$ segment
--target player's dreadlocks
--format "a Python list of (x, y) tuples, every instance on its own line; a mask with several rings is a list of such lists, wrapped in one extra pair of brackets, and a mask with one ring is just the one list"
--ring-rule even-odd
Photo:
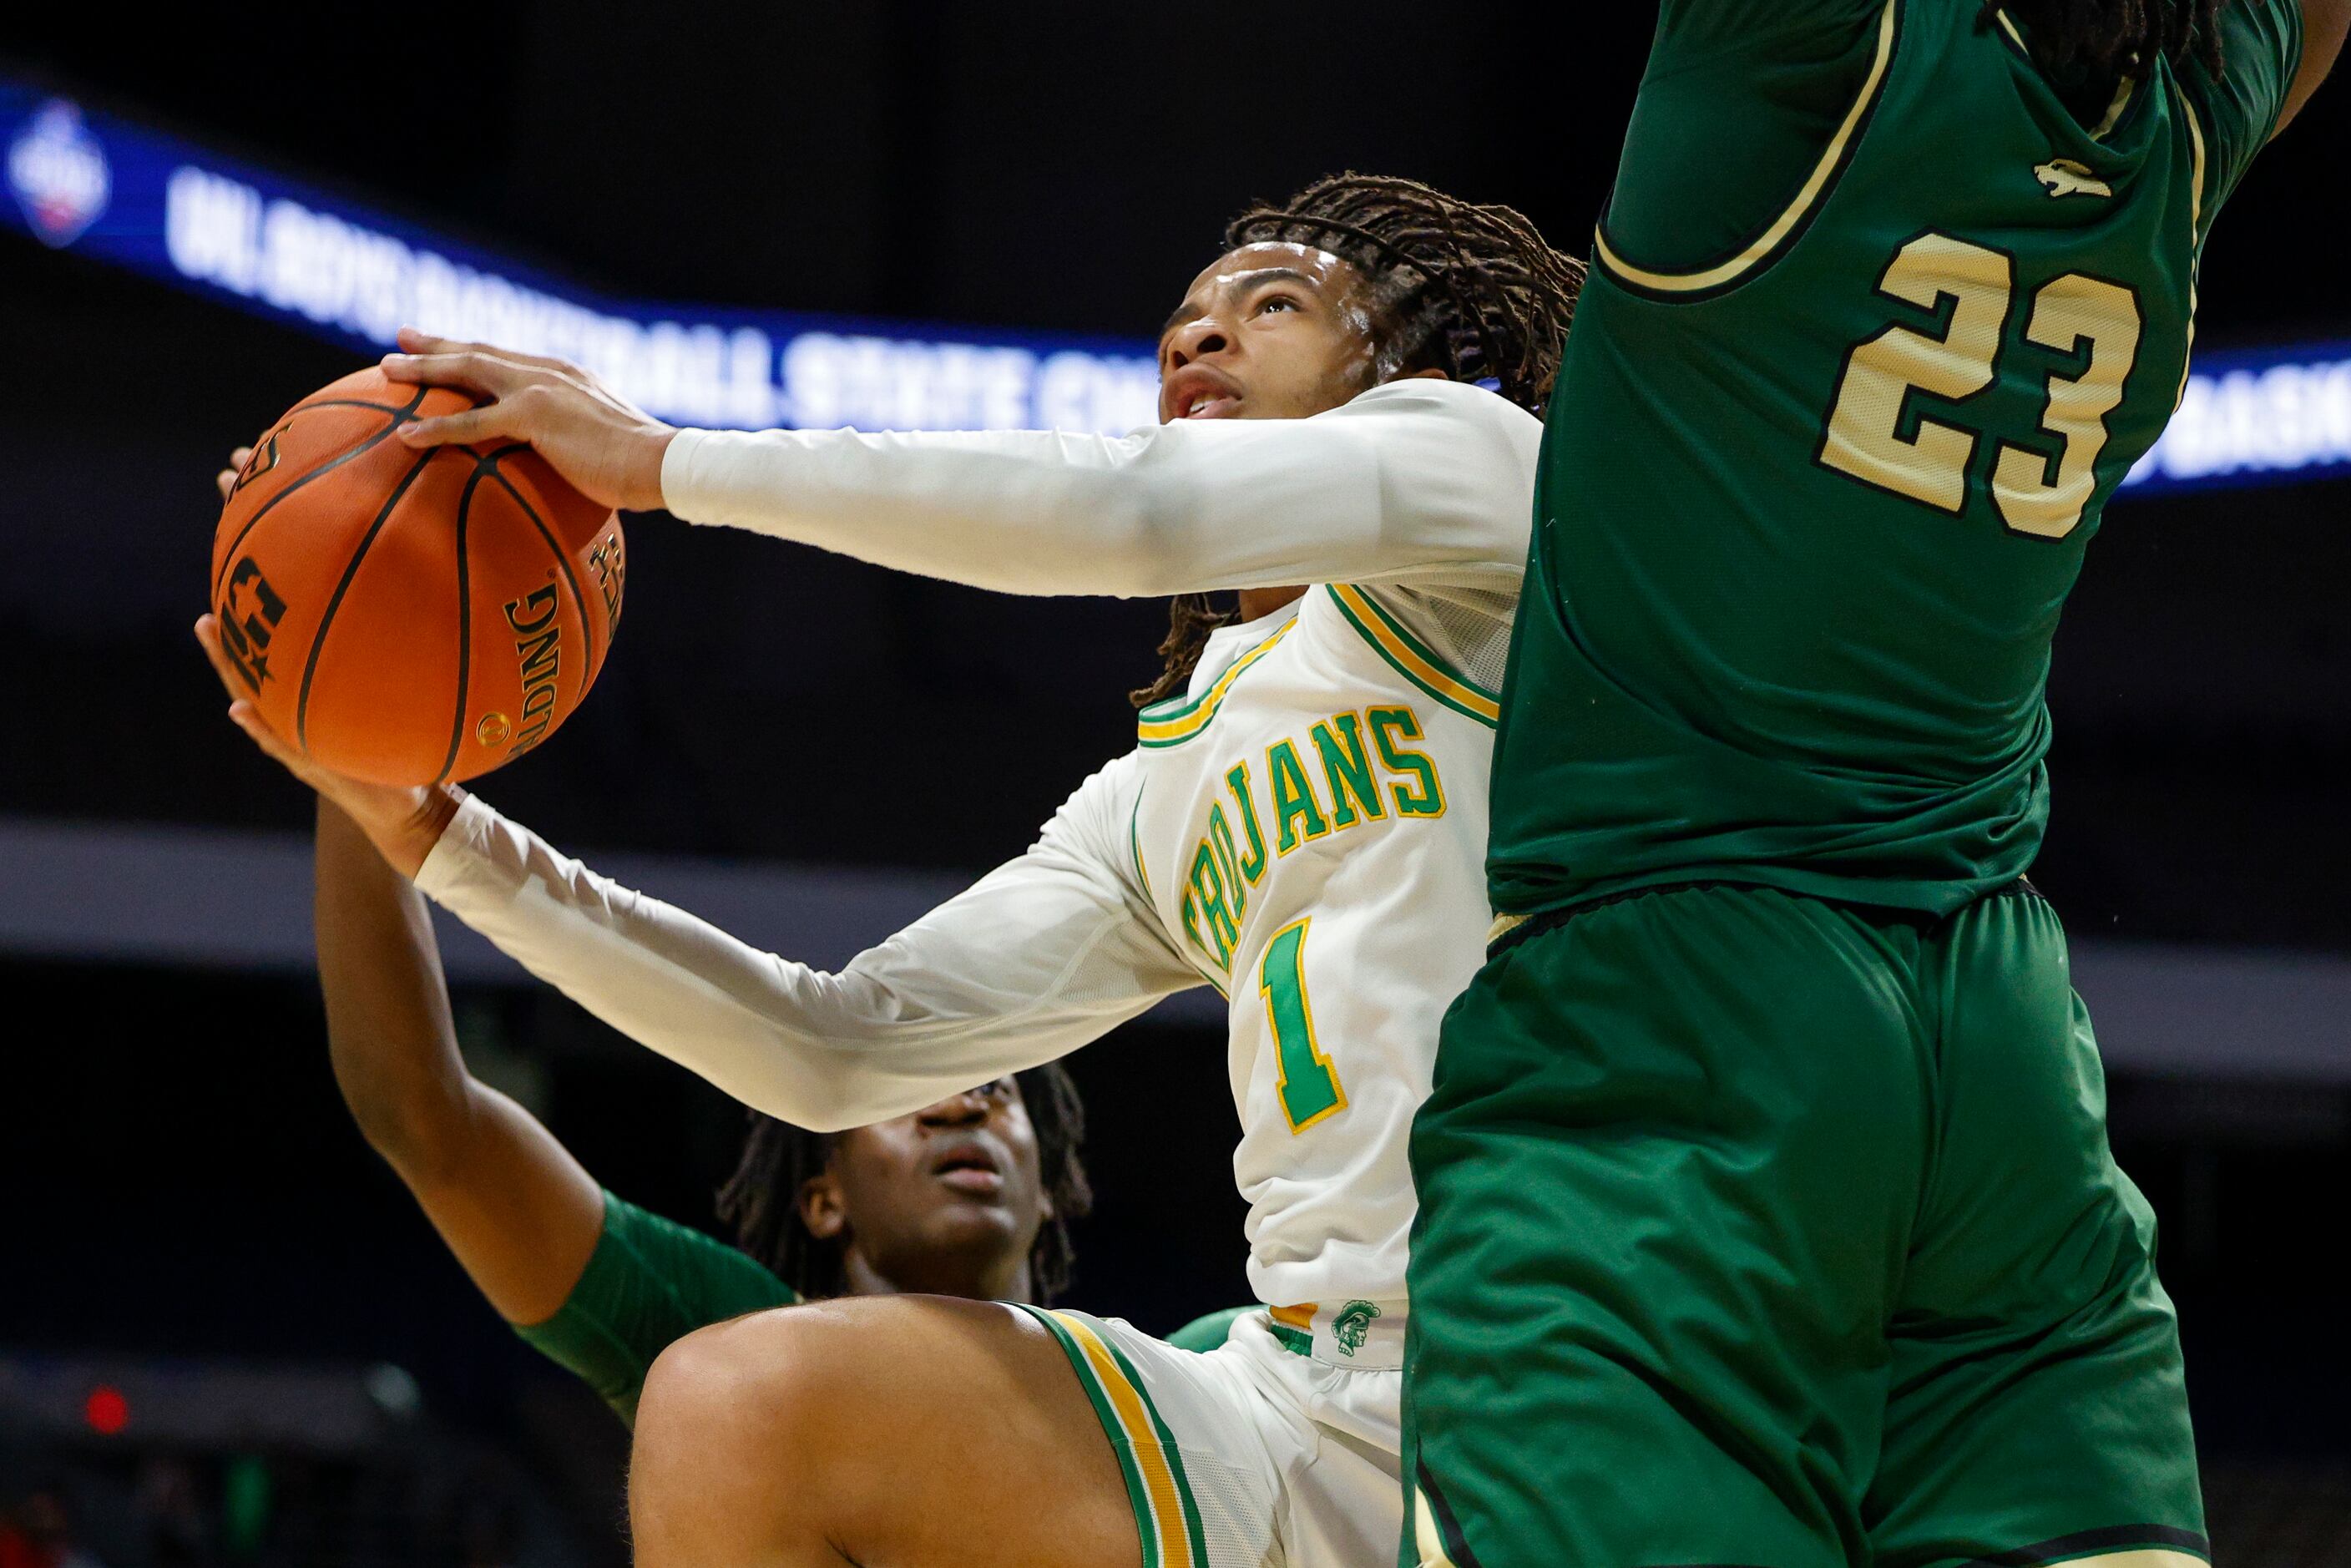
[[(1226, 251), (1267, 242), (1310, 245), (1346, 260), (1366, 282), (1375, 342), (1374, 385), (1416, 371), (1435, 369), (1459, 382), (1494, 381), (1501, 395), (1540, 415), (1550, 394), (1584, 271), (1583, 264), (1552, 248), (1525, 217), (1507, 206), (1468, 203), (1411, 180), (1347, 172), (1316, 181), (1279, 206), (1258, 205), (1234, 218), (1223, 235)], [(1174, 598), (1161, 676), (1131, 696), (1138, 708), (1183, 691), (1210, 632), (1234, 620), (1237, 612), (1217, 608), (1205, 593)]]
[(2180, 67), (2194, 59), (2217, 77), (2223, 67), (2220, 18), (2232, 0), (1986, 0), (1980, 22), (1985, 27), (1996, 25), (1999, 11), (2005, 10), (2028, 32), (2035, 57), (2043, 68), (2109, 78), (2139, 74), (2158, 57)]
[[(751, 1112), (750, 1129), (738, 1166), (718, 1193), (718, 1215), (735, 1228), (740, 1249), (766, 1265), (803, 1299), (840, 1296), (847, 1287), (841, 1244), (814, 1237), (801, 1220), (798, 1201), (806, 1184), (822, 1174), (832, 1151), (832, 1138)], [(1084, 1136), (1084, 1109), (1075, 1084), (1059, 1063), (1050, 1063), (1015, 1075), (1038, 1143), (1040, 1181), (1052, 1207), (1029, 1253), (1031, 1285), (1040, 1304), (1050, 1304), (1071, 1281), (1074, 1256), (1069, 1226), (1092, 1211), (1092, 1191), (1080, 1153)]]

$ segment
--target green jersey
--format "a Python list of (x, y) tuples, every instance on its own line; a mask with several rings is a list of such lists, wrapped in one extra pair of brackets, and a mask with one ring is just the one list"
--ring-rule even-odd
[(2225, 28), (2226, 75), (2164, 63), (2095, 97), (2036, 68), (2022, 26), (1974, 0), (1668, 0), (1547, 424), (1529, 573), (1516, 626), (1495, 759), (1489, 878), (1497, 909), (1529, 914), (1662, 883), (1721, 880), (1943, 914), (2021, 874), (2034, 858), (2047, 814), (2045, 676), (2060, 612), (2107, 498), (2158, 437), (2184, 388), (2199, 253), (2214, 214), (2274, 125), (2300, 57), (2299, 0), (2238, 0)]
[[(766, 1267), (737, 1249), (690, 1228), (662, 1218), (605, 1192), (602, 1229), (585, 1271), (556, 1314), (540, 1323), (515, 1326), (519, 1337), (586, 1382), (631, 1426), (646, 1374), (664, 1348), (691, 1332), (742, 1314), (795, 1303), (800, 1297)], [(1196, 1320), (1168, 1338), (1178, 1348), (1205, 1353), (1222, 1344), (1236, 1317), (1259, 1308), (1233, 1308)]]

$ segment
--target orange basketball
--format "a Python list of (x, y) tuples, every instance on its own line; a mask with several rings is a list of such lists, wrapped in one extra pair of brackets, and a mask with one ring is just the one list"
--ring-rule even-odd
[(587, 695), (607, 653), (621, 612), (625, 556), (618, 517), (580, 495), (525, 445), (507, 444), (413, 449), (393, 435), (400, 423), (474, 406), (468, 393), (393, 383), (371, 368), (343, 378), (297, 404), (257, 441), (217, 525), (210, 595), (225, 646), (271, 729), (330, 769), (379, 783), (410, 785), (474, 778), (514, 759), (551, 736)]

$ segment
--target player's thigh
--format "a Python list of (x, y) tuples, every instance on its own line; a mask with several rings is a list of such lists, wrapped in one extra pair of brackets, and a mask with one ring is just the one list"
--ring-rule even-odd
[(1957, 917), (1938, 944), (1935, 1162), (1889, 1330), (1894, 1368), (1884, 1453), (1869, 1503), (1875, 1559), (1886, 1568), (1938, 1568), (1942, 1563), (2096, 1560), (2089, 1554), (2207, 1551), (2176, 1317), (2155, 1273), (2155, 1220), (2141, 1195), (2113, 1161), (2105, 1135), (2104, 1081), (2086, 1012), (2073, 992), (2057, 917), (2037, 896), (2017, 892), (1983, 901)]
[(1092, 1402), (1052, 1333), (1024, 1312), (1004, 1306), (926, 1297), (850, 1299), (765, 1312), (698, 1332), (669, 1348), (649, 1375), (638, 1415), (631, 1482), (632, 1523), (640, 1564), (701, 1568), (720, 1560), (794, 1563), (852, 1561), (963, 1568), (1113, 1568), (1144, 1560), (1127, 1486)]
[(1876, 925), (1824, 904), (1753, 889), (1693, 888), (1646, 895), (1578, 915), (1490, 963), (1446, 1019), (1435, 1091), (1415, 1126), (1414, 1167), (1423, 1207), (1414, 1239), (1406, 1474), (1454, 1563), (1843, 1563), (1861, 1550), (1859, 1500), (1876, 1458), (1886, 1388), (1882, 1326), (1921, 1181), (1925, 1072), (1908, 990), (1916, 932)]

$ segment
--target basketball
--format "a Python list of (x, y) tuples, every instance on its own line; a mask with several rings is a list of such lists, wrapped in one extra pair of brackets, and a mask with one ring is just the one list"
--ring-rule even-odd
[(585, 698), (608, 652), (622, 607), (625, 552), (618, 516), (582, 497), (527, 446), (506, 443), (413, 449), (394, 436), (401, 423), (470, 408), (476, 401), (460, 391), (394, 383), (372, 367), (340, 379), (297, 404), (257, 440), (229, 496), (214, 538), (210, 595), (224, 646), (271, 730), (331, 770), (381, 784), (416, 785), (477, 778), (544, 743)]

